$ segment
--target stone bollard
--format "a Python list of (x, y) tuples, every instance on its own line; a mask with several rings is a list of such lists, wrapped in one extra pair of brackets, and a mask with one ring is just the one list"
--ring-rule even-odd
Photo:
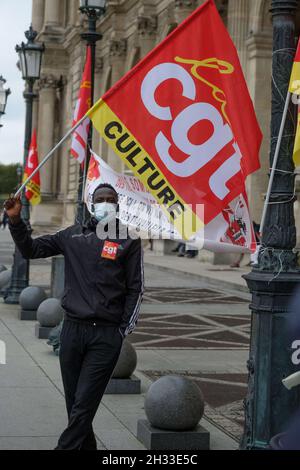
[(204, 412), (204, 400), (203, 395), (198, 385), (189, 379), (181, 376), (170, 375), (162, 377), (153, 383), (149, 388), (145, 398), (145, 411), (147, 420), (142, 419), (138, 420), (137, 433), (137, 437), (145, 446), (149, 450), (209, 450), (210, 433), (199, 424)]
[(41, 287), (35, 286), (30, 286), (22, 290), (19, 300), (19, 303), (21, 307), (20, 314), (20, 320), (37, 320), (37, 310), (40, 305), (43, 301), (47, 299), (47, 296), (45, 292)]
[(10, 285), (12, 272), (11, 270), (3, 269), (1, 273), (0, 271), (0, 294), (3, 298), (6, 294), (6, 292)]
[(141, 383), (140, 379), (133, 375), (137, 365), (137, 355), (135, 350), (132, 344), (125, 338), (123, 342), (119, 358), (113, 373), (104, 393), (107, 394), (141, 394)]
[(64, 310), (61, 306), (60, 300), (55, 298), (50, 298), (43, 301), (38, 308), (37, 313), (37, 318), (38, 322), (35, 327), (35, 334), (37, 338), (42, 339), (48, 339), (49, 334), (52, 329), (60, 323), (63, 318), (64, 314)]

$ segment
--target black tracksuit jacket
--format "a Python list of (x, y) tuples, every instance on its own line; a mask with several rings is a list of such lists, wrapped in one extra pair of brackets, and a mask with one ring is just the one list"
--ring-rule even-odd
[[(102, 240), (97, 237), (96, 230), (97, 222), (93, 217), (87, 225), (74, 225), (53, 235), (46, 235), (33, 239), (23, 221), (13, 225), (9, 222), (9, 227), (13, 238), (23, 257), (29, 259), (44, 258), (61, 254), (65, 257), (65, 282), (62, 306), (65, 310), (67, 318), (75, 320), (96, 322), (98, 324), (119, 326), (120, 332), (124, 337), (133, 331), (138, 320), (144, 286), (143, 255), (140, 239), (116, 239)], [(112, 257), (107, 256), (107, 242), (112, 242), (114, 253)]]

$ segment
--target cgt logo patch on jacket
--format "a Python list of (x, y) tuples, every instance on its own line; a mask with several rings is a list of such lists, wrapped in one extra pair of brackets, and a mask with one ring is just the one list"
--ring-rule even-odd
[(105, 241), (104, 245), (102, 250), (101, 257), (108, 259), (114, 260), (116, 259), (119, 245), (118, 243), (107, 241)]

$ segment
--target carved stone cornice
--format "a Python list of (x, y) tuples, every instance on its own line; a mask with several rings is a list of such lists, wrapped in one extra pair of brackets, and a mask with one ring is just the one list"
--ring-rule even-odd
[(196, 7), (196, 1), (194, 0), (175, 0), (175, 8), (180, 8), (182, 7), (187, 8)]
[(174, 24), (175, 22), (174, 8), (172, 4), (169, 4), (166, 9), (165, 11), (165, 15), (166, 21), (164, 21), (168, 24)]
[(67, 85), (68, 81), (67, 77), (63, 75), (61, 75), (57, 83), (57, 87), (58, 89), (62, 89)]
[(125, 39), (115, 40), (117, 39), (111, 39), (109, 45), (109, 53), (110, 57), (121, 57), (126, 55), (127, 49), (127, 40)]
[(103, 70), (104, 66), (104, 62), (103, 57), (96, 57), (95, 70), (96, 73), (101, 73)]
[(149, 16), (138, 16), (137, 19), (137, 27), (139, 35), (144, 36), (153, 36), (157, 31), (158, 20), (156, 15), (153, 15)]
[(38, 89), (41, 90), (46, 89), (50, 89), (54, 90), (61, 89), (67, 84), (67, 79), (66, 77), (62, 75), (58, 77), (53, 75), (54, 74), (42, 74), (40, 79), (38, 83)]

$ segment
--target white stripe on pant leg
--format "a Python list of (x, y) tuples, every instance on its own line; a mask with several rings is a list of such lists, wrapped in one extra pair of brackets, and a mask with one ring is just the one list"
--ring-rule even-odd
[(143, 252), (141, 252), (141, 291), (139, 297), (138, 297), (136, 305), (132, 315), (129, 320), (129, 322), (126, 331), (132, 331), (131, 327), (133, 324), (133, 329), (136, 322), (137, 321), (135, 321), (138, 316), (140, 310), (140, 306), (141, 304), (144, 291), (144, 269), (143, 256)]
[(0, 365), (6, 365), (6, 345), (4, 341), (0, 341)]
[(143, 251), (141, 251), (141, 292), (139, 296), (135, 307), (133, 313), (130, 318), (129, 321), (128, 325), (125, 331), (126, 335), (134, 329), (136, 322), (138, 318), (141, 304), (144, 291), (144, 268), (143, 255)]
[(144, 271), (143, 256), (143, 252), (141, 252), (141, 292), (138, 298), (136, 306), (130, 320), (127, 328), (128, 332), (132, 332), (134, 328), (138, 319), (141, 304), (144, 290)]

